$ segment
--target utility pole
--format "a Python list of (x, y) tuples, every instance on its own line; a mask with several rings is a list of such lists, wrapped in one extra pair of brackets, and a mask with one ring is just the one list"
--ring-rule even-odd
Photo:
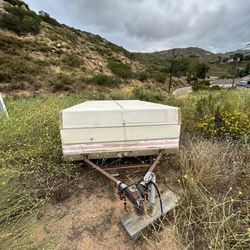
[[(235, 82), (237, 70), (237, 63), (240, 61), (240, 57), (234, 57), (234, 70), (233, 77), (232, 88), (235, 86)], [(239, 50), (243, 50), (249, 48), (250, 44), (249, 42), (248, 44), (245, 44), (247, 45)]]
[(172, 59), (171, 64), (170, 75), (168, 92), (170, 93), (172, 85), (172, 81), (173, 71), (174, 63), (175, 53), (176, 49), (173, 49)]
[(232, 89), (235, 85), (235, 81), (237, 70), (237, 65), (239, 58), (237, 57), (235, 58), (234, 59), (234, 71), (233, 76)]

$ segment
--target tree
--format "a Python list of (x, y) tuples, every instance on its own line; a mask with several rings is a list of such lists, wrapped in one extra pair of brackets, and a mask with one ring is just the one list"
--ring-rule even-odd
[(245, 56), (241, 53), (237, 53), (233, 55), (233, 59), (236, 60), (243, 61), (244, 57)]
[(245, 69), (245, 74), (248, 75), (250, 74), (250, 63), (248, 63)]
[(197, 77), (201, 79), (205, 79), (206, 77), (206, 75), (209, 69), (209, 66), (207, 64), (203, 63), (199, 63), (196, 67)]

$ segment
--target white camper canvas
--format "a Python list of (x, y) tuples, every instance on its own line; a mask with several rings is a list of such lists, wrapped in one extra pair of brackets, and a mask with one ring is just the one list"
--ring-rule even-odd
[(170, 106), (146, 102), (133, 100), (127, 101), (88, 101), (64, 110), (61, 113), (61, 138), (64, 156), (65, 160), (80, 160), (86, 157), (91, 159), (96, 158), (102, 158), (130, 156), (151, 155), (155, 154), (160, 150), (164, 150), (168, 152), (172, 152), (177, 150), (179, 146), (180, 126), (180, 112), (179, 108)]

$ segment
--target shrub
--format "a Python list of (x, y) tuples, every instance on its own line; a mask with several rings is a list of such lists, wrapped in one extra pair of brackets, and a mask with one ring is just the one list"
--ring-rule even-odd
[(192, 87), (193, 92), (194, 91), (205, 90), (209, 89), (209, 87), (210, 83), (207, 81), (203, 80), (203, 81), (196, 80), (191, 83)]
[(82, 62), (76, 55), (72, 54), (67, 54), (63, 56), (62, 61), (65, 64), (71, 67), (79, 68), (81, 66)]
[(3, 13), (0, 19), (0, 27), (14, 32), (19, 35), (24, 35), (28, 33), (32, 33), (35, 34), (39, 33), (41, 20), (40, 19), (36, 14), (37, 13), (27, 10), (25, 10), (19, 7), (6, 7), (7, 12), (9, 13)]
[(201, 133), (205, 136), (210, 138), (221, 137), (231, 137), (235, 139), (241, 138), (241, 137), (250, 135), (250, 120), (248, 116), (244, 112), (238, 111), (229, 112), (225, 111), (226, 112), (220, 112), (218, 111), (213, 114), (207, 115), (205, 115), (196, 125), (196, 127), (200, 133)]
[(158, 71), (154, 71), (152, 74), (153, 79), (157, 81), (157, 82), (164, 83), (165, 83), (166, 79), (166, 74), (165, 74), (162, 72)]
[(53, 90), (54, 91), (58, 91), (65, 90), (66, 86), (72, 84), (73, 80), (69, 75), (63, 74), (58, 74), (53, 83), (52, 82)]
[(221, 90), (223, 88), (217, 85), (213, 85), (215, 86), (211, 86), (210, 89), (213, 90)]
[(136, 75), (138, 80), (142, 82), (146, 81), (150, 77), (150, 73), (146, 71), (140, 71), (142, 72), (138, 72)]
[(145, 101), (154, 102), (158, 103), (159, 102), (163, 102), (166, 98), (166, 96), (160, 91), (147, 89), (141, 88), (136, 88), (133, 92), (134, 95), (136, 99), (142, 100)]
[(58, 26), (60, 27), (61, 25), (57, 20), (51, 17), (50, 16), (49, 14), (43, 11), (39, 11), (39, 15), (41, 20), (54, 26)]
[(10, 82), (12, 78), (12, 74), (9, 72), (7, 71), (3, 72), (5, 71), (0, 71), (0, 83), (6, 82)]
[(111, 61), (108, 63), (108, 67), (112, 72), (112, 73), (124, 79), (133, 78), (134, 76), (134, 75), (131, 69), (131, 66), (127, 64), (122, 63), (122, 62)]
[(100, 86), (115, 87), (119, 86), (121, 84), (121, 80), (118, 78), (111, 76), (101, 74), (97, 74), (99, 75), (94, 76), (86, 81), (91, 84), (95, 84)]
[(4, 1), (9, 3), (14, 6), (19, 6), (17, 7), (25, 6), (27, 10), (28, 9), (29, 11), (29, 6), (24, 2), (20, 0), (4, 0)]

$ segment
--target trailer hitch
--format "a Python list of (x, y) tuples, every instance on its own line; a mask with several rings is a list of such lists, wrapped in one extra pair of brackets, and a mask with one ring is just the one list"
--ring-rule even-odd
[(126, 202), (126, 197), (133, 205), (135, 210), (138, 215), (143, 215), (145, 211), (144, 210), (144, 204), (145, 198), (143, 194), (140, 191), (135, 184), (127, 186), (127, 185), (123, 183), (119, 186), (118, 191), (118, 195), (121, 197), (119, 198), (125, 200), (125, 204)]
[(158, 195), (159, 193), (156, 184), (156, 177), (154, 173), (153, 172), (162, 157), (163, 153), (159, 153), (159, 154), (142, 180), (135, 184), (130, 185), (126, 185), (116, 178), (108, 173), (103, 169), (98, 166), (91, 161), (85, 157), (84, 161), (87, 165), (93, 168), (103, 175), (105, 177), (111, 181), (115, 183), (118, 188), (118, 194), (121, 200), (124, 200), (126, 205), (126, 197), (133, 205), (135, 210), (138, 215), (142, 215), (146, 212), (145, 211), (144, 203), (147, 198), (149, 192), (150, 200), (150, 205), (152, 209), (154, 208), (155, 200), (155, 190), (157, 189)]

